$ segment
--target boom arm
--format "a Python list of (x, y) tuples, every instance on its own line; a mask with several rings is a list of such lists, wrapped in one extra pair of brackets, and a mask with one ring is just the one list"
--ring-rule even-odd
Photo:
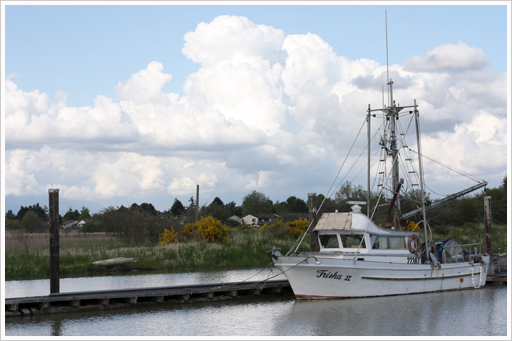
[[(459, 197), (474, 191), (480, 188), (484, 187), (489, 183), (485, 181), (482, 182), (465, 190), (450, 195), (446, 197), (431, 204), (428, 208), (431, 209), (435, 208), (455, 199)], [(414, 210), (404, 214), (401, 217), (401, 219), (407, 219), (421, 212), (423, 210), (420, 208)]]

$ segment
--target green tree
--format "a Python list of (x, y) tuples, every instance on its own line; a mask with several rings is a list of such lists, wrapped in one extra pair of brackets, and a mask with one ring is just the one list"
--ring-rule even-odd
[(79, 216), (80, 216), (80, 212), (76, 209), (74, 210), (70, 207), (69, 209), (63, 217), (63, 218), (65, 221), (78, 220)]
[(29, 211), (36, 213), (39, 217), (45, 221), (49, 220), (48, 219), (48, 208), (45, 206), (41, 207), (38, 202), (37, 204), (26, 207), (22, 206), (21, 205), (20, 209), (17, 214), (17, 219), (21, 221), (26, 213)]
[(91, 219), (91, 217), (89, 209), (87, 207), (83, 206), (79, 216), (78, 219), (79, 220), (86, 220)]
[(243, 198), (242, 209), (242, 217), (248, 214), (261, 213), (274, 213), (273, 208), (273, 204), (271, 200), (266, 196), (262, 193), (258, 192), (254, 190)]
[(181, 201), (176, 198), (175, 198), (174, 202), (171, 208), (171, 211), (174, 216), (179, 216), (184, 214), (185, 212), (185, 208), (181, 202)]
[(45, 223), (36, 213), (32, 211), (28, 211), (24, 216), (21, 222), (22, 227), (25, 231), (30, 232), (42, 232), (44, 231)]
[(222, 201), (219, 197), (215, 197), (215, 198), (206, 208), (204, 214), (207, 216), (211, 216), (215, 219), (219, 220), (223, 222), (227, 220), (230, 216), (230, 214), (229, 209), (225, 207), (224, 203)]
[(13, 210), (8, 210), (8, 212), (6, 212), (5, 219), (9, 219), (12, 220), (17, 219), (17, 216), (11, 211)]

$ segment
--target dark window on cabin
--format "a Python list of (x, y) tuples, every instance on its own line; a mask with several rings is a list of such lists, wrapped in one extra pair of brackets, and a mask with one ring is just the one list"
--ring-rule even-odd
[(337, 235), (320, 235), (319, 237), (322, 248), (339, 248), (339, 244), (338, 240)]
[(343, 247), (348, 248), (366, 248), (365, 242), (363, 236), (364, 235), (358, 235), (354, 234), (344, 235), (346, 234), (342, 235), (341, 236)]

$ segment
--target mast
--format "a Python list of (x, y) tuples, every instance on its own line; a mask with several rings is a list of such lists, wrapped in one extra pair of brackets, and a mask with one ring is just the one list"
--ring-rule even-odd
[[(393, 99), (393, 93), (392, 88), (393, 82), (391, 79), (388, 84), (389, 88), (390, 97), (391, 103), (388, 113), (388, 117), (390, 124), (390, 150), (392, 158), (392, 188), (394, 196), (398, 196), (399, 184), (399, 168), (398, 153), (396, 131), (396, 122), (399, 112), (402, 108), (397, 107)], [(393, 215), (393, 225), (395, 229), (400, 226), (399, 218), (400, 214), (400, 200), (395, 200), (394, 204)]]
[(370, 175), (370, 161), (371, 157), (370, 153), (371, 131), (371, 111), (370, 104), (368, 105), (367, 122), (367, 129), (368, 147), (368, 151), (367, 172), (367, 216), (370, 217)]
[(425, 246), (426, 260), (430, 259), (429, 258), (428, 238), (426, 216), (426, 205), (424, 195), (424, 182), (423, 169), (421, 149), (421, 143), (419, 121), (419, 112), (417, 108), (416, 100), (414, 100), (414, 111), (416, 127), (417, 142), (418, 148), (418, 158), (420, 177), (420, 184), (422, 207), (422, 214), (423, 224), (425, 235)]

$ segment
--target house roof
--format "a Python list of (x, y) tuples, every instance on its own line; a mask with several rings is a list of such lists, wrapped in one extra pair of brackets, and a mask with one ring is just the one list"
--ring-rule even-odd
[(266, 219), (278, 217), (278, 215), (271, 213), (253, 213), (255, 214), (250, 214), (260, 219)]

